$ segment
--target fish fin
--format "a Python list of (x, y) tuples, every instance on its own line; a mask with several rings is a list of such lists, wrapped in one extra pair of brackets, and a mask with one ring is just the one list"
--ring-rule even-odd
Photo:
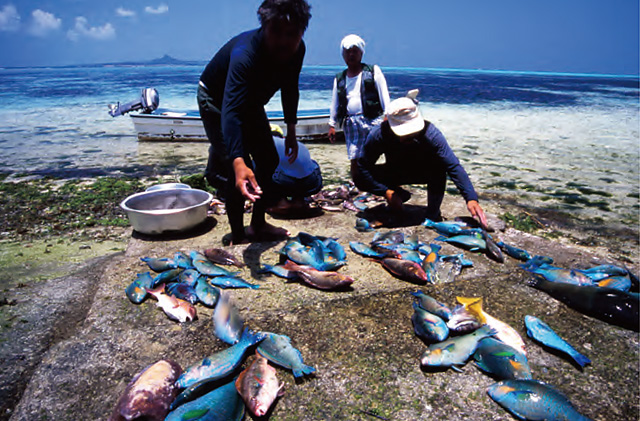
[(486, 365), (482, 362), (478, 361), (474, 361), (474, 364), (481, 370), (485, 372), (491, 373), (490, 372), (490, 371)]
[(437, 244), (430, 244), (431, 251), (437, 253), (442, 249), (442, 246)]
[(182, 421), (196, 421), (203, 418), (210, 410), (209, 408), (204, 408), (200, 409), (194, 409), (186, 412), (182, 415), (181, 420)]
[(448, 240), (448, 238), (442, 235), (441, 235), (437, 237), (433, 240), (436, 241), (444, 241)]
[(586, 365), (591, 363), (591, 360), (587, 357), (579, 353), (576, 353), (571, 355), (572, 357), (575, 361), (577, 363), (582, 367)]
[(284, 395), (284, 388), (285, 384), (286, 383), (282, 382), (279, 387), (278, 389), (277, 396), (279, 397)]
[(261, 268), (258, 271), (259, 275), (260, 274), (270, 273), (273, 268), (273, 265), (263, 264)]
[(458, 367), (458, 366), (454, 364), (455, 365), (451, 365), (451, 368), (455, 371), (459, 373), (463, 373), (465, 371), (460, 367)]
[(414, 292), (410, 292), (410, 294), (417, 298), (419, 298), (425, 294), (421, 291), (412, 291)]
[(315, 368), (311, 366), (303, 365), (302, 372), (303, 373), (306, 375), (308, 375), (312, 374), (316, 372), (316, 370)]
[(152, 294), (152, 295), (164, 293), (165, 289), (165, 284), (160, 284), (160, 285), (154, 288), (148, 288), (146, 289), (148, 293)]

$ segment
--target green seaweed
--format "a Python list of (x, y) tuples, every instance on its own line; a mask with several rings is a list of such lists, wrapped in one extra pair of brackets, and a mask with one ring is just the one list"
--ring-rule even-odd
[(518, 230), (525, 232), (532, 232), (536, 231), (540, 228), (539, 224), (530, 215), (522, 213), (515, 215), (508, 212), (500, 216), (500, 220), (501, 219), (510, 226)]

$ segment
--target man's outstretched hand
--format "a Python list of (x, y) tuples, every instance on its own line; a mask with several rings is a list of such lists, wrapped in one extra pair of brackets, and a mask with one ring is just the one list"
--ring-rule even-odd
[(233, 167), (235, 174), (235, 178), (236, 180), (235, 185), (244, 197), (253, 202), (260, 198), (262, 191), (256, 180), (254, 173), (245, 163), (243, 157), (239, 157), (233, 160)]
[(469, 212), (473, 218), (477, 220), (483, 229), (488, 230), (488, 223), (484, 212), (478, 202), (474, 200), (467, 201), (467, 207)]

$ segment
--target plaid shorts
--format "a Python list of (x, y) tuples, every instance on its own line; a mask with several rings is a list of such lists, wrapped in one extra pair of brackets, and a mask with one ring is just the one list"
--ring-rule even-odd
[(361, 156), (364, 143), (369, 133), (374, 127), (379, 125), (383, 120), (382, 116), (375, 119), (369, 119), (360, 114), (350, 115), (345, 118), (343, 126), (347, 148), (347, 152), (349, 160), (353, 160), (358, 158)]

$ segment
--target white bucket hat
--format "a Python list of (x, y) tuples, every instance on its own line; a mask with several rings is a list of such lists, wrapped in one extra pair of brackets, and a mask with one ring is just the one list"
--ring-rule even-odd
[(411, 90), (406, 97), (403, 97), (395, 100), (390, 103), (387, 109), (386, 116), (392, 130), (396, 135), (401, 137), (413, 134), (418, 132), (424, 128), (425, 124), (424, 120), (418, 108), (416, 99), (418, 90)]
[(341, 54), (345, 50), (347, 50), (355, 46), (360, 49), (363, 55), (365, 51), (365, 42), (362, 38), (357, 35), (353, 34), (349, 34), (342, 39), (341, 44)]

